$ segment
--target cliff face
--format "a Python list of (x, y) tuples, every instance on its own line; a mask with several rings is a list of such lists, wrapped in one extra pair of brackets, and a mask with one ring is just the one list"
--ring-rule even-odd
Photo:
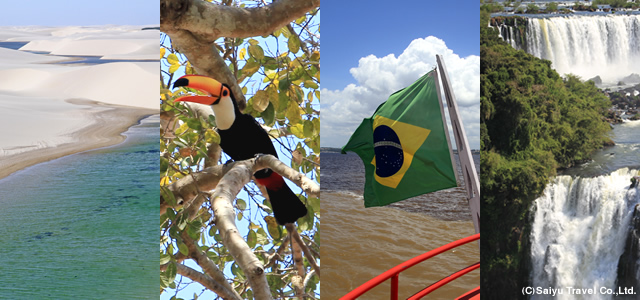
[(638, 264), (640, 256), (640, 204), (637, 204), (634, 210), (633, 217), (625, 245), (625, 250), (619, 259), (618, 268), (618, 287), (622, 289), (633, 287), (634, 292), (640, 290), (640, 283), (637, 277), (637, 270), (640, 270), (640, 265)]

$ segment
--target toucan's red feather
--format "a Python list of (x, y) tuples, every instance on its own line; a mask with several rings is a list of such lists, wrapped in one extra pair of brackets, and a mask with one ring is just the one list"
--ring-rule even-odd
[(283, 177), (276, 173), (277, 172), (272, 172), (269, 177), (263, 178), (256, 178), (256, 181), (260, 184), (264, 186), (269, 190), (277, 191), (280, 190), (285, 183)]

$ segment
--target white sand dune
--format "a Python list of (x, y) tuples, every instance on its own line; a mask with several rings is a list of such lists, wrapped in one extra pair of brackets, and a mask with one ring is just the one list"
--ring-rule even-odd
[(55, 55), (96, 56), (116, 56), (122, 59), (133, 59), (128, 56), (130, 54), (136, 57), (135, 59), (145, 59), (154, 60), (158, 59), (159, 30), (140, 30), (140, 27), (131, 28), (129, 27), (123, 27), (109, 28), (101, 30), (95, 28), (73, 27), (68, 27), (52, 31), (50, 36), (39, 36), (33, 37), (27, 45), (23, 46), (20, 50), (49, 52)]
[(158, 61), (108, 63), (93, 65), (69, 64), (56, 64), (52, 62), (70, 59), (65, 55), (99, 56), (104, 58), (158, 60), (158, 30), (141, 31), (139, 26), (87, 27), (0, 27), (0, 41), (30, 41), (23, 49), (48, 52), (53, 55), (36, 54), (22, 51), (0, 48), (0, 111), (5, 112), (0, 121), (0, 178), (26, 166), (76, 152), (112, 144), (122, 140), (120, 133), (133, 124), (142, 116), (158, 113), (158, 74), (160, 66)]
[(157, 83), (159, 64), (155, 62), (120, 62), (88, 66), (81, 66), (77, 67), (44, 65), (30, 68), (14, 68), (0, 69), (0, 94), (4, 91), (14, 94), (18, 92), (27, 97), (48, 97), (54, 99), (64, 99), (77, 98), (94, 100), (110, 104), (155, 109), (159, 108)]

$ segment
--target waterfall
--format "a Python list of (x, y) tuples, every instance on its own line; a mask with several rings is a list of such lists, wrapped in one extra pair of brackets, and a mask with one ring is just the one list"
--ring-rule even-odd
[(526, 34), (526, 48), (519, 44), (515, 49), (526, 49), (529, 53), (552, 62), (552, 67), (561, 74), (575, 74), (585, 80), (600, 76), (604, 83), (617, 84), (620, 79), (633, 73), (640, 73), (640, 15), (617, 15), (579, 15), (545, 18), (528, 18)]
[[(558, 289), (564, 294), (558, 294), (555, 299), (606, 299), (611, 296), (601, 294), (603, 288), (617, 291), (617, 268), (619, 259), (623, 252), (635, 204), (640, 202), (640, 191), (638, 187), (630, 189), (631, 177), (639, 172), (623, 168), (610, 174), (592, 178), (585, 178), (566, 176), (558, 176), (545, 190), (543, 195), (535, 201), (532, 212), (534, 218), (531, 235), (531, 256), (532, 266), (531, 285), (537, 287)], [(595, 288), (595, 294), (577, 296), (569, 291), (570, 287), (581, 289)], [(530, 299), (546, 299), (547, 295), (537, 295)]]

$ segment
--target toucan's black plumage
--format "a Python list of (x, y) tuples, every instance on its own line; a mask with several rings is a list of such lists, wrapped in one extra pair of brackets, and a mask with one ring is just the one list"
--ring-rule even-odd
[[(218, 126), (218, 130), (221, 140), (220, 145), (223, 151), (234, 160), (238, 161), (252, 158), (259, 154), (270, 154), (277, 157), (277, 153), (268, 134), (252, 116), (240, 112), (234, 97), (229, 87), (205, 76), (191, 75), (185, 75), (174, 82), (174, 87), (184, 86), (194, 88), (209, 93), (210, 96), (188, 96), (177, 99), (176, 101), (186, 101), (212, 105)], [(266, 187), (276, 220), (280, 224), (293, 223), (299, 218), (306, 215), (307, 209), (297, 196), (287, 185), (282, 177), (270, 169), (264, 169), (253, 174), (257, 181)]]

